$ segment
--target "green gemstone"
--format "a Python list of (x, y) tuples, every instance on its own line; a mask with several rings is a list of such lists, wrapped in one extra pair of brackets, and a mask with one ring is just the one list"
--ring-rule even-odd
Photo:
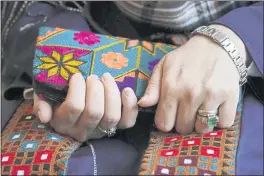
[(216, 116), (214, 117), (212, 117), (207, 120), (207, 126), (210, 127), (215, 127), (217, 124), (217, 120)]

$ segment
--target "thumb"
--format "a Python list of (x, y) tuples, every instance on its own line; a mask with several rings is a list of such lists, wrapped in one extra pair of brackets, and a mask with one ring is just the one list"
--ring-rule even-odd
[(155, 67), (152, 73), (151, 79), (150, 79), (144, 95), (139, 101), (138, 104), (142, 107), (149, 107), (154, 105), (157, 104), (160, 96), (160, 90), (162, 74), (162, 70), (164, 59), (161, 59), (160, 61)]
[(45, 101), (41, 100), (34, 92), (34, 105), (33, 109), (35, 114), (40, 120), (43, 123), (47, 123), (51, 120), (52, 116), (52, 109), (50, 105), (50, 104)]

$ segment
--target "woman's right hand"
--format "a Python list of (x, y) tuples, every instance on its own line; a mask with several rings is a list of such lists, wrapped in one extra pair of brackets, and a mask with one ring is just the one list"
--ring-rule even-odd
[(40, 119), (44, 123), (48, 123), (58, 132), (72, 137), (81, 142), (91, 139), (101, 138), (107, 134), (98, 129), (98, 125), (102, 130), (107, 130), (114, 127), (121, 129), (129, 128), (135, 125), (138, 112), (137, 99), (134, 91), (130, 88), (125, 88), (121, 94), (113, 77), (109, 73), (105, 73), (100, 80), (97, 76), (93, 75), (89, 76), (85, 81), (81, 74), (78, 73), (73, 75), (70, 81), (67, 96), (64, 102), (60, 105), (56, 107), (51, 107), (46, 101), (41, 99), (35, 94), (34, 97), (34, 112)]

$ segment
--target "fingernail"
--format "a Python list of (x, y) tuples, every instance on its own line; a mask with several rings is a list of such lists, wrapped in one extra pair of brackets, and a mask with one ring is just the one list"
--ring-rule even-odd
[(91, 74), (90, 77), (92, 78), (99, 79), (99, 77), (97, 75), (93, 74)]
[(103, 74), (103, 76), (107, 76), (108, 77), (112, 75), (108, 72), (107, 72)]
[(102, 79), (102, 80), (111, 78), (112, 77), (110, 73), (107, 72), (103, 74)]
[(72, 76), (82, 76), (82, 74), (80, 73), (76, 73)]
[(148, 95), (144, 95), (138, 102), (137, 104), (139, 104), (143, 102), (147, 99)]

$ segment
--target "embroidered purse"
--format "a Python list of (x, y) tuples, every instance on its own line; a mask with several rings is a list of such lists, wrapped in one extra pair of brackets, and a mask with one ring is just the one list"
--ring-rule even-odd
[(101, 35), (88, 32), (70, 30), (58, 28), (42, 27), (39, 32), (37, 40), (33, 70), (35, 92), (46, 99), (54, 102), (61, 102), (65, 99), (68, 87), (69, 80), (74, 73), (81, 73), (85, 78), (90, 75), (94, 74), (100, 77), (106, 72), (109, 72), (115, 79), (120, 91), (126, 87), (132, 88), (135, 92), (138, 98), (142, 96), (146, 87), (152, 71), (154, 67), (165, 54), (177, 48), (177, 46), (163, 44), (161, 43), (153, 43), (145, 41), (133, 40), (125, 38)]

